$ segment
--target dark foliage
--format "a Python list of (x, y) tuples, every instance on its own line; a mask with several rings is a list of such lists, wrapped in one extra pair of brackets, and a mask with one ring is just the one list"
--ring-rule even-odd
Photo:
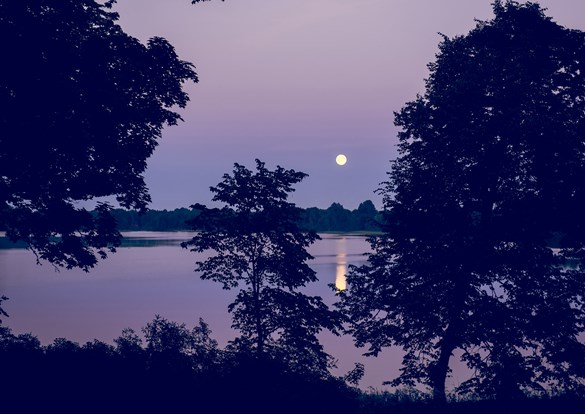
[(186, 223), (194, 218), (200, 211), (186, 208), (180, 208), (169, 211), (165, 210), (154, 210), (150, 209), (144, 212), (132, 210), (114, 209), (110, 212), (116, 221), (117, 227), (120, 231), (136, 231), (140, 230), (147, 231), (166, 231), (189, 230), (192, 228)]
[[(410, 385), (420, 382), (431, 386), (437, 400), (444, 400), (450, 358), (457, 348), (475, 375), (458, 389), (463, 394), (510, 400), (521, 398), (525, 393), (582, 392), (585, 375), (585, 347), (582, 340), (585, 317), (585, 275), (580, 266), (574, 266), (574, 259), (582, 260), (585, 246), (585, 180), (585, 33), (561, 27), (548, 18), (536, 3), (494, 2), (495, 19), (479, 23), (468, 35), (444, 39), (426, 82), (426, 92), (397, 113), (395, 124), (401, 128), (398, 160), (394, 162), (383, 191), (386, 210), (392, 215), (384, 227), (385, 235), (371, 240), (373, 252), (367, 265), (351, 270), (342, 302), (352, 321), (351, 331), (359, 345), (369, 344), (373, 356), (387, 346), (398, 345), (406, 350), (401, 376), (392, 383)], [(551, 250), (549, 240), (557, 239), (560, 251)]]
[(0, 297), (0, 327), (2, 324), (2, 320), (1, 318), (10, 316), (6, 313), (6, 312), (2, 307), (2, 302), (8, 300), (8, 297), (7, 297), (3, 295), (1, 296)]
[(298, 225), (299, 211), (294, 204), (287, 201), (288, 194), (294, 190), (293, 185), (301, 181), (307, 174), (278, 167), (273, 171), (266, 168), (263, 162), (256, 160), (256, 172), (236, 163), (232, 174), (225, 174), (222, 181), (210, 190), (215, 194), (212, 200), (226, 204), (223, 208), (209, 209), (201, 205), (193, 206), (201, 212), (191, 223), (197, 234), (182, 246), (196, 252), (212, 251), (211, 257), (196, 263), (202, 279), (218, 282), (226, 290), (237, 289), (237, 297), (228, 307), (233, 316), (233, 327), (242, 333), (232, 344), (236, 350), (255, 354), (261, 360), (269, 355), (286, 362), (291, 369), (316, 372), (327, 376), (330, 360), (316, 336), (324, 327), (335, 333), (340, 324), (340, 313), (328, 309), (320, 297), (311, 297), (300, 292), (299, 289), (316, 280), (315, 273), (306, 262), (312, 258), (305, 249), (318, 238), (317, 233), (301, 230)]
[(143, 329), (148, 332), (146, 346), (133, 330), (127, 328), (115, 342), (115, 346), (97, 340), (81, 345), (63, 338), (56, 339), (51, 345), (43, 346), (32, 334), (14, 335), (9, 329), (0, 326), (0, 351), (2, 406), (6, 412), (114, 413), (123, 412), (164, 413), (192, 412), (286, 414), (333, 412), (339, 414), (377, 414), (388, 413), (405, 414), (532, 413), (571, 412), (585, 403), (584, 399), (576, 396), (559, 396), (548, 398), (528, 398), (515, 401), (466, 401), (437, 406), (425, 395), (416, 391), (398, 391), (394, 393), (363, 392), (347, 386), (340, 379), (316, 377), (310, 373), (291, 372), (286, 365), (275, 359), (262, 359), (219, 349), (214, 341), (206, 324), (201, 321), (191, 331), (181, 324), (157, 317)]
[(238, 412), (275, 413), (320, 413), (332, 410), (340, 414), (355, 413), (357, 408), (357, 391), (348, 387), (340, 379), (316, 377), (310, 373), (291, 372), (288, 366), (277, 360), (268, 358), (262, 359), (218, 349), (206, 324), (202, 321), (192, 330), (158, 316), (145, 327), (146, 347), (135, 332), (127, 328), (113, 346), (96, 340), (81, 345), (62, 338), (44, 348), (32, 334), (14, 335), (6, 328), (0, 327), (0, 350), (2, 405), (11, 412), (132, 412), (206, 412), (227, 413)]
[(416, 391), (406, 390), (393, 393), (378, 393), (370, 392), (358, 394), (359, 407), (356, 413), (363, 414), (489, 414), (497, 413), (502, 414), (522, 414), (527, 413), (534, 414), (567, 413), (578, 412), (585, 400), (582, 396), (564, 395), (540, 398), (536, 397), (525, 397), (512, 401), (508, 400), (504, 401), (495, 399), (479, 400), (454, 401), (443, 404), (438, 404), (434, 401), (429, 396)]
[[(357, 209), (352, 211), (346, 209), (338, 203), (333, 203), (328, 209), (321, 209), (314, 207), (300, 210), (298, 222), (299, 227), (310, 231), (323, 232), (356, 232), (363, 231), (368, 232), (380, 230), (378, 223), (379, 214), (371, 201), (367, 200), (361, 203)], [(118, 231), (166, 231), (191, 230), (192, 226), (187, 223), (196, 217), (200, 211), (195, 209), (178, 208), (173, 210), (155, 210), (151, 209), (141, 212), (135, 210), (113, 209), (109, 212), (115, 219)]]
[(301, 218), (299, 225), (304, 228), (319, 232), (326, 232), (330, 231), (337, 232), (366, 231), (371, 232), (380, 230), (378, 222), (378, 213), (374, 205), (369, 199), (360, 204), (356, 210), (351, 211), (346, 209), (339, 203), (334, 203), (325, 210), (314, 207), (305, 209), (301, 211)]
[(119, 235), (108, 204), (99, 202), (94, 215), (77, 205), (78, 201), (114, 196), (122, 207), (143, 209), (150, 200), (143, 178), (147, 160), (156, 146), (164, 125), (174, 125), (182, 118), (172, 109), (185, 106), (189, 98), (182, 88), (185, 81), (198, 81), (192, 65), (178, 59), (172, 46), (164, 38), (154, 37), (145, 45), (125, 33), (116, 23), (118, 15), (110, 11), (114, 0), (100, 4), (92, 0), (9, 0), (0, 2), (0, 35), (5, 62), (0, 67), (0, 194), (0, 221), (13, 241), (24, 240), (38, 257), (59, 266), (88, 269), (95, 265), (98, 256), (103, 258), (119, 244)]

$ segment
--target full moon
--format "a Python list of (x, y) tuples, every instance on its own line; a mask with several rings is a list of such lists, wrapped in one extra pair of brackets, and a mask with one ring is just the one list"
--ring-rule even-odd
[(347, 161), (347, 157), (343, 154), (338, 154), (335, 160), (337, 164), (341, 166), (345, 165)]

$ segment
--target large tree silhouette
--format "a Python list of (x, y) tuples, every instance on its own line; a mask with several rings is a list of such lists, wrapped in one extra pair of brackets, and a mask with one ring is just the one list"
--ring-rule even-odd
[(256, 160), (256, 172), (236, 163), (232, 174), (225, 174), (221, 183), (210, 189), (214, 194), (213, 201), (224, 203), (225, 207), (210, 209), (200, 205), (191, 206), (202, 212), (190, 222), (198, 233), (182, 246), (196, 252), (212, 251), (212, 255), (197, 263), (196, 271), (201, 272), (201, 278), (220, 282), (225, 290), (238, 289), (237, 298), (228, 307), (233, 316), (233, 327), (243, 334), (233, 344), (238, 349), (255, 353), (260, 358), (278, 356), (297, 369), (312, 370), (317, 373), (326, 373), (330, 362), (316, 336), (324, 327), (335, 332), (339, 325), (338, 313), (329, 310), (320, 297), (314, 297), (303, 294), (299, 289), (316, 280), (315, 272), (306, 262), (313, 257), (305, 249), (318, 238), (317, 233), (301, 230), (298, 225), (299, 211), (294, 204), (287, 201), (288, 194), (294, 190), (293, 185), (301, 181), (307, 174), (278, 167), (274, 171), (268, 170), (263, 162)]
[(479, 23), (468, 35), (443, 39), (436, 61), (431, 64), (425, 94), (410, 102), (396, 115), (396, 125), (400, 127), (399, 157), (392, 165), (388, 181), (382, 189), (387, 217), (382, 237), (371, 239), (373, 250), (367, 265), (353, 269), (348, 277), (348, 290), (342, 294), (341, 306), (348, 312), (352, 323), (350, 330), (359, 345), (369, 344), (369, 352), (375, 355), (385, 347), (397, 344), (406, 350), (400, 377), (393, 381), (394, 385), (421, 382), (430, 385), (437, 400), (445, 400), (445, 382), (454, 350), (461, 350), (463, 360), (476, 374), (459, 389), (482, 396), (513, 397), (528, 389), (541, 392), (541, 386), (570, 392), (583, 385), (585, 353), (578, 336), (584, 331), (585, 274), (570, 262), (583, 257), (584, 240), (585, 180), (585, 33), (566, 29), (553, 22), (536, 3), (494, 2), (495, 19)]
[(0, 223), (13, 241), (24, 240), (39, 257), (60, 266), (90, 268), (97, 262), (96, 251), (102, 258), (120, 242), (108, 203), (99, 203), (94, 216), (77, 203), (112, 196), (124, 207), (144, 209), (150, 199), (143, 177), (147, 158), (153, 153), (164, 125), (174, 125), (181, 119), (174, 107), (184, 107), (189, 98), (182, 88), (185, 81), (198, 81), (192, 65), (178, 59), (172, 46), (164, 38), (154, 37), (145, 45), (125, 33), (116, 23), (118, 15), (110, 11), (114, 0), (100, 4), (92, 0), (11, 0), (0, 2), (0, 34), (4, 62), (0, 67), (0, 211)]

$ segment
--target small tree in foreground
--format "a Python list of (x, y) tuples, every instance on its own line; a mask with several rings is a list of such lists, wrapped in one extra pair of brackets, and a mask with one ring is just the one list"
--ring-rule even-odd
[(582, 391), (585, 378), (585, 347), (582, 342), (585, 318), (585, 274), (581, 266), (570, 265), (585, 252), (585, 180), (585, 33), (563, 28), (547, 17), (536, 3), (494, 2), (495, 19), (479, 23), (469, 34), (451, 39), (444, 37), (436, 62), (431, 64), (425, 93), (396, 113), (396, 125), (400, 127), (399, 158), (394, 162), (383, 191), (386, 214), (385, 235), (372, 239), (373, 252), (367, 265), (351, 270), (341, 304), (352, 323), (350, 329), (358, 345), (370, 345), (369, 353), (376, 355), (385, 347), (396, 345), (405, 348), (402, 373), (392, 384), (413, 385), (421, 382), (431, 387), (437, 400), (445, 400), (445, 383), (454, 351), (460, 350), (463, 362), (475, 373), (459, 390), (483, 397), (512, 398), (526, 391)]
[(307, 174), (278, 167), (273, 171), (268, 170), (263, 162), (256, 160), (256, 172), (236, 163), (232, 174), (225, 174), (221, 183), (210, 189), (214, 194), (213, 201), (224, 203), (225, 207), (211, 209), (198, 205), (192, 206), (201, 213), (190, 222), (197, 235), (181, 245), (195, 252), (215, 251), (214, 255), (196, 263), (202, 279), (220, 282), (225, 290), (239, 289), (235, 301), (228, 306), (233, 316), (233, 327), (243, 334), (232, 343), (240, 350), (250, 350), (260, 357), (269, 355), (282, 357), (293, 367), (309, 368), (321, 373), (326, 372), (330, 359), (317, 339), (317, 334), (324, 328), (336, 332), (339, 325), (338, 313), (329, 310), (320, 297), (312, 297), (301, 293), (299, 289), (316, 280), (315, 272), (306, 262), (313, 257), (305, 249), (319, 237), (315, 232), (303, 232), (298, 226), (299, 211), (294, 204), (287, 201), (288, 194), (294, 190), (292, 186), (302, 180)]

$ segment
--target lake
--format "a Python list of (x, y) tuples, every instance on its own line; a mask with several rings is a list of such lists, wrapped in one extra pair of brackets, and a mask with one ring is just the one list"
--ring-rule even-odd
[[(179, 247), (179, 243), (192, 237), (190, 232), (125, 232), (124, 245), (88, 273), (76, 269), (58, 271), (48, 263), (37, 265), (33, 253), (22, 248), (7, 248), (6, 239), (0, 246), (0, 293), (10, 297), (3, 305), (10, 317), (3, 320), (17, 334), (31, 332), (45, 344), (51, 343), (55, 338), (62, 337), (81, 343), (97, 339), (110, 343), (128, 326), (138, 331), (157, 314), (176, 322), (185, 323), (192, 328), (201, 316), (213, 331), (212, 336), (223, 346), (237, 335), (230, 327), (231, 320), (226, 307), (235, 297), (236, 291), (224, 291), (219, 284), (209, 281), (202, 281), (194, 271), (195, 261), (204, 257)], [(309, 251), (315, 258), (309, 263), (320, 279), (303, 290), (306, 294), (321, 296), (329, 306), (336, 301), (335, 293), (328, 285), (332, 283), (341, 288), (345, 287), (345, 274), (349, 264), (359, 265), (365, 262), (364, 254), (371, 249), (364, 236), (321, 234), (322, 238), (310, 247)], [(325, 332), (320, 338), (326, 350), (338, 360), (336, 375), (341, 375), (353, 368), (355, 362), (363, 362), (367, 371), (360, 385), (364, 388), (386, 389), (381, 382), (394, 378), (398, 373), (402, 353), (399, 349), (386, 351), (378, 358), (367, 358), (360, 355), (366, 350), (355, 348), (350, 336), (338, 337)]]

